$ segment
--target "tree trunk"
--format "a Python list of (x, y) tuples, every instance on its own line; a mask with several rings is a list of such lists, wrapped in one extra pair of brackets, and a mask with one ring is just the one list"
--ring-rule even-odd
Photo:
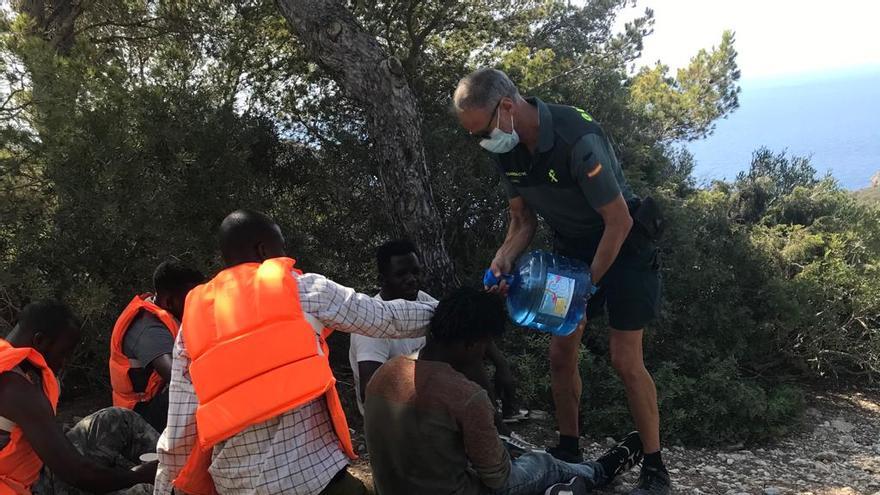
[(89, 0), (52, 0), (48, 6), (43, 0), (20, 0), (15, 4), (18, 12), (28, 15), (34, 22), (32, 34), (39, 36), (46, 40), (59, 55), (68, 55), (74, 43), (74, 29), (77, 18), (82, 14), (85, 3)]
[(451, 288), (458, 283), (444, 243), (442, 225), (431, 190), (421, 136), (421, 120), (415, 97), (409, 86), (401, 63), (397, 58), (387, 55), (373, 36), (363, 30), (344, 4), (337, 0), (275, 0), (278, 7), (312, 59), (334, 78), (346, 95), (360, 104), (365, 111), (367, 127), (379, 167), (385, 202), (389, 209), (395, 236), (407, 236), (417, 245), (429, 275), (429, 289), (443, 291)]

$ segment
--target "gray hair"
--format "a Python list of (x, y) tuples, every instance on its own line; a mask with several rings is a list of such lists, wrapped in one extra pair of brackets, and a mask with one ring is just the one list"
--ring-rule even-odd
[(504, 72), (493, 68), (480, 68), (460, 80), (453, 96), (453, 107), (457, 112), (472, 109), (486, 109), (495, 104), (504, 97), (517, 97), (519, 93), (515, 85)]

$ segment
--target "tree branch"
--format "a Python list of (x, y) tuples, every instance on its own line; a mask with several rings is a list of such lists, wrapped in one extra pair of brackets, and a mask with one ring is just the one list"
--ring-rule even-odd
[(117, 27), (121, 28), (144, 27), (155, 30), (159, 29), (149, 25), (151, 24), (165, 19), (167, 18), (159, 16), (161, 17), (154, 17), (132, 22), (119, 22), (112, 20), (103, 21), (87, 25), (73, 32), (76, 35), (83, 33), (95, 28), (102, 27)]

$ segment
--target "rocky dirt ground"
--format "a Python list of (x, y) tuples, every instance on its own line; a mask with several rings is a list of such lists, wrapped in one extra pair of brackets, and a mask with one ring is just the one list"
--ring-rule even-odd
[[(880, 495), (880, 390), (842, 394), (814, 394), (801, 431), (771, 444), (743, 446), (737, 445), (708, 448), (669, 447), (664, 450), (664, 459), (673, 478), (673, 493), (681, 494), (766, 495)], [(554, 439), (553, 422), (549, 417), (543, 420), (534, 420), (515, 426), (515, 431), (536, 445), (545, 445)], [(638, 470), (634, 469), (611, 486), (598, 492), (605, 495), (627, 493), (637, 479)], [(582, 443), (589, 459), (600, 455), (614, 439), (583, 438)], [(355, 465), (355, 473), (367, 482), (372, 481), (366, 456)], [(362, 444), (362, 437), (356, 436), (357, 441)]]
[[(707, 494), (740, 495), (880, 495), (880, 390), (858, 392), (813, 394), (801, 428), (797, 433), (766, 445), (723, 445), (712, 448), (666, 447), (663, 456), (673, 478), (673, 493), (693, 495)], [(555, 439), (553, 421), (549, 414), (543, 413), (544, 419), (527, 421), (514, 426), (516, 432), (536, 445), (547, 445)], [(107, 405), (103, 396), (63, 402), (59, 408), (59, 419), (68, 425), (90, 412)], [(635, 469), (610, 486), (596, 493), (603, 495), (627, 493), (636, 480), (639, 472)], [(582, 438), (586, 457), (594, 458), (600, 455), (614, 439)], [(367, 454), (353, 465), (354, 474), (372, 485)], [(361, 432), (360, 419), (352, 404), (346, 404), (352, 427)], [(365, 451), (362, 436), (356, 433), (354, 439), (361, 452)]]

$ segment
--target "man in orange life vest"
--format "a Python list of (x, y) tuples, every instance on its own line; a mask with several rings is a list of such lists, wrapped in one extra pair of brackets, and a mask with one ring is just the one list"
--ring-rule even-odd
[(160, 463), (155, 486), (155, 494), (179, 493), (236, 495), (241, 494), (363, 494), (366, 488), (346, 470), (349, 460), (356, 458), (330, 366), (326, 338), (331, 329), (380, 337), (410, 338), (424, 335), (436, 303), (404, 300), (382, 301), (342, 286), (318, 274), (305, 274), (294, 268), (295, 260), (285, 257), (285, 243), (280, 229), (267, 215), (241, 209), (226, 217), (220, 227), (221, 251), (226, 268), (212, 280), (193, 289), (187, 298), (185, 315), (176, 341), (170, 389), (168, 424), (157, 445)]
[(55, 495), (76, 493), (80, 490), (102, 493), (153, 482), (157, 463), (139, 464), (138, 455), (155, 450), (158, 434), (134, 412), (118, 408), (107, 408), (83, 419), (65, 435), (55, 419), (55, 410), (59, 395), (59, 386), (55, 376), (80, 340), (80, 324), (65, 305), (55, 301), (43, 301), (30, 304), (21, 311), (18, 324), (4, 340), (0, 340), (0, 495), (24, 495), (32, 493)]
[(174, 260), (161, 263), (156, 269), (153, 278), (156, 293), (136, 295), (117, 319), (111, 336), (109, 368), (114, 406), (132, 409), (141, 415), (158, 431), (163, 431), (167, 420), (168, 400), (167, 385), (170, 381), (172, 361), (171, 355), (180, 320), (183, 315), (184, 303), (187, 293), (194, 287), (204, 281), (204, 275)]

